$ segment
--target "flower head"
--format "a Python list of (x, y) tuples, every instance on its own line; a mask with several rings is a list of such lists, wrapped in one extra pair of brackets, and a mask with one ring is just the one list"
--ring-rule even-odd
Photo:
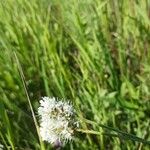
[(40, 118), (40, 133), (42, 140), (46, 141), (52, 144), (65, 142), (69, 140), (72, 140), (72, 136), (74, 132), (74, 129), (77, 125), (78, 124), (75, 120), (74, 116), (75, 112), (72, 105), (67, 102), (63, 102), (61, 99), (60, 101), (56, 100), (56, 98), (43, 97), (41, 101), (40, 99), (40, 108), (39, 106), (38, 111)]

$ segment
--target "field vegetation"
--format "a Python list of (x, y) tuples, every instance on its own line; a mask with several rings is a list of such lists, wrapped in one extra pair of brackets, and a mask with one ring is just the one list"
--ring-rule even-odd
[[(73, 142), (69, 142), (61, 149), (68, 150), (150, 150), (150, 145), (145, 141), (150, 141), (150, 41), (150, 1), (148, 0), (50, 0), (1, 0), (0, 3), (0, 146), (10, 150), (44, 150), (53, 149), (52, 145), (45, 142), (40, 142), (38, 136), (35, 124), (35, 117), (38, 122), (38, 114), (39, 100), (44, 96), (63, 98), (72, 102), (76, 110), (80, 123), (80, 127), (86, 133), (76, 132)], [(29, 101), (31, 104), (35, 115), (33, 119), (33, 114)], [(111, 128), (101, 127), (101, 124)], [(142, 141), (134, 136), (142, 138)]]

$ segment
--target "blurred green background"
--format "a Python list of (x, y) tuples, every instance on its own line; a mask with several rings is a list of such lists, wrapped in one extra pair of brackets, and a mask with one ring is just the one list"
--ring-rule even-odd
[[(39, 99), (43, 96), (54, 96), (71, 100), (74, 104), (77, 110), (77, 114), (94, 121), (138, 136), (146, 140), (150, 140), (150, 79), (150, 0), (30, 0), (1, 0), (0, 3), (0, 142), (6, 149), (29, 150), (41, 149), (28, 102), (23, 85), (14, 53), (15, 52), (18, 58), (24, 74), (27, 90), (37, 118), (37, 109), (39, 105)], [(74, 141), (68, 144), (62, 149), (71, 150), (97, 150), (101, 149), (112, 150), (149, 150), (150, 146), (127, 140), (116, 138), (110, 136), (82, 134), (77, 133)], [(103, 131), (103, 129), (83, 122), (80, 127), (84, 129), (99, 131)], [(45, 142), (45, 149), (51, 149), (51, 145)]]

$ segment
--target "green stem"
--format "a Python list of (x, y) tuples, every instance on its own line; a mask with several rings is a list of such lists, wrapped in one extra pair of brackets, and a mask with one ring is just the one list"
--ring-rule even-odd
[(102, 133), (97, 131), (89, 130), (78, 129), (77, 131), (80, 132), (90, 134), (94, 134), (98, 135), (102, 134), (105, 135), (109, 135), (117, 137), (121, 139), (136, 141), (137, 142), (150, 145), (150, 141), (147, 141), (143, 139), (132, 134), (127, 133), (117, 129), (110, 127), (109, 127), (105, 125), (94, 122), (90, 120), (84, 119), (82, 118), (84, 121), (90, 124), (94, 124), (100, 126), (102, 128), (107, 129), (107, 130), (116, 132), (118, 134), (114, 134)]

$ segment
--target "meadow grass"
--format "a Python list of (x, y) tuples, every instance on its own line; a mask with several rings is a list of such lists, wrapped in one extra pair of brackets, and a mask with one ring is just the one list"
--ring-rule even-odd
[[(75, 140), (67, 144), (63, 149), (74, 150), (95, 150), (99, 149), (116, 150), (131, 150), (135, 149), (140, 150), (149, 150), (150, 145), (140, 142), (131, 136), (125, 136), (125, 132), (141, 138), (146, 141), (150, 141), (150, 119), (150, 52), (149, 48), (150, 44), (150, 0), (132, 0), (65, 0), (61, 1), (47, 0), (1, 0), (0, 3), (0, 143), (7, 149), (18, 150), (31, 149), (35, 150), (42, 149), (52, 149), (50, 144), (40, 142), (35, 124), (37, 117), (37, 109), (39, 105), (39, 99), (43, 96), (51, 96), (68, 99), (73, 103), (77, 111), (77, 115), (81, 121), (80, 128), (87, 133), (76, 133)], [(111, 128), (108, 129), (100, 126), (101, 124)], [(118, 132), (122, 131), (124, 134)]]

